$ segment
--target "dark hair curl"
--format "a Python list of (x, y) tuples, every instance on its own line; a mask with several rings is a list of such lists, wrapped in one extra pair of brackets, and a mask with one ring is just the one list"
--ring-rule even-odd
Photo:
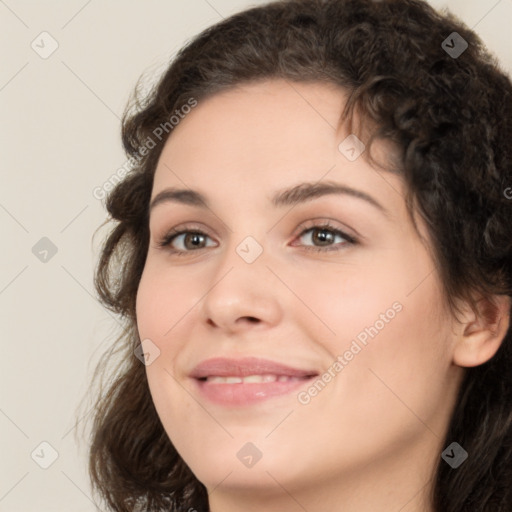
[[(93, 419), (89, 466), (92, 485), (112, 511), (208, 510), (207, 490), (182, 460), (165, 433), (151, 399), (143, 365), (132, 353), (140, 342), (136, 327), (135, 301), (149, 242), (148, 209), (154, 172), (163, 147), (172, 130), (155, 142), (155, 128), (164, 124), (192, 98), (199, 102), (212, 95), (244, 83), (277, 78), (292, 82), (325, 82), (343, 87), (349, 95), (343, 117), (351, 123), (356, 111), (367, 127), (373, 127), (365, 155), (376, 138), (390, 141), (397, 149), (398, 170), (407, 185), (407, 205), (426, 220), (434, 256), (452, 312), (456, 312), (456, 299), (465, 299), (474, 307), (478, 296), (492, 301), (495, 295), (512, 296), (512, 82), (475, 33), (449, 12), (439, 13), (422, 0), (284, 0), (245, 10), (203, 31), (180, 50), (158, 82), (142, 100), (136, 90), (122, 119), (122, 142), (134, 167), (109, 195), (105, 205), (115, 225), (104, 242), (94, 281), (102, 304), (120, 316), (126, 328), (109, 354), (120, 353), (121, 361), (106, 392), (102, 388)], [(487, 363), (466, 370), (445, 439), (445, 447), (454, 439), (470, 454), (466, 462), (455, 471), (440, 459), (435, 471), (431, 500), (437, 512), (510, 512), (512, 508), (512, 337), (509, 329), (497, 353)], [(469, 44), (466, 50), (456, 59), (444, 49), (455, 31)], [(149, 140), (157, 144), (150, 152), (143, 151)], [(94, 375), (105, 374), (105, 360)]]

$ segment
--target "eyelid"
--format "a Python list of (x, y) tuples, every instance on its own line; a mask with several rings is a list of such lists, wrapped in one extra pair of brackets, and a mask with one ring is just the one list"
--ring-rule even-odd
[(300, 224), (294, 232), (293, 236), (297, 236), (301, 235), (304, 231), (315, 227), (320, 228), (326, 225), (326, 229), (330, 229), (337, 230), (343, 232), (347, 236), (356, 241), (363, 238), (356, 230), (345, 225), (334, 219), (327, 217), (315, 217), (304, 222)]
[(210, 238), (214, 238), (210, 233), (210, 231), (202, 225), (195, 223), (185, 223), (172, 228), (164, 232), (162, 236), (157, 237), (157, 247), (164, 247), (169, 244), (165, 242), (170, 239), (174, 240), (178, 236), (185, 233), (194, 232), (198, 232), (202, 234), (206, 235)]
[[(321, 246), (298, 244), (292, 244), (292, 247), (300, 246), (306, 251), (311, 251), (319, 253), (332, 252), (338, 252), (347, 246), (360, 245), (359, 237), (346, 232), (352, 230), (338, 227), (339, 222), (326, 218), (315, 218), (302, 223), (295, 231), (293, 235), (293, 242), (307, 233), (315, 229), (320, 230), (327, 230), (344, 239), (344, 243), (325, 246)], [(195, 223), (187, 223), (189, 224), (179, 225), (166, 232), (156, 243), (157, 248), (162, 249), (166, 249), (172, 254), (179, 256), (192, 254), (195, 252), (199, 252), (209, 247), (202, 247), (190, 250), (173, 249), (171, 245), (176, 238), (185, 234), (195, 233), (214, 240), (214, 237), (209, 234), (209, 230)]]

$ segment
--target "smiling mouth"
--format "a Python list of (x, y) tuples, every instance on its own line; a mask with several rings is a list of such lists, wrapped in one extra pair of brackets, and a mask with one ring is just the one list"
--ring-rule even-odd
[(293, 391), (306, 384), (319, 375), (318, 370), (294, 367), (273, 360), (254, 357), (233, 358), (217, 357), (202, 361), (190, 372), (189, 376), (198, 395), (203, 399), (209, 402), (226, 407), (232, 407), (249, 406), (272, 398), (277, 399), (279, 396), (283, 400), (291, 395)]
[(319, 375), (304, 376), (300, 377), (294, 376), (265, 374), (261, 375), (248, 375), (243, 377), (235, 376), (211, 376), (192, 379), (195, 384), (196, 390), (201, 398), (210, 403), (228, 408), (251, 407), (268, 401), (283, 400), (293, 397), (295, 401), (295, 393), (302, 387), (311, 385), (312, 380)]
[(301, 377), (269, 374), (259, 375), (255, 374), (242, 377), (236, 376), (210, 376), (197, 379), (204, 382), (223, 384), (238, 384), (257, 383), (280, 382), (293, 382), (307, 380), (314, 375)]

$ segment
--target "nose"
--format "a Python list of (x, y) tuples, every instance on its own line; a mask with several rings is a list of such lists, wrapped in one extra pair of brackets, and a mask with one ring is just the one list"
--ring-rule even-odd
[(275, 276), (275, 269), (270, 270), (267, 264), (269, 259), (265, 257), (265, 251), (253, 262), (249, 263), (239, 256), (234, 248), (230, 248), (218, 266), (202, 303), (202, 313), (204, 321), (211, 327), (223, 330), (227, 333), (233, 333), (255, 328), (264, 329), (278, 324), (282, 317), (282, 300), (283, 286)]

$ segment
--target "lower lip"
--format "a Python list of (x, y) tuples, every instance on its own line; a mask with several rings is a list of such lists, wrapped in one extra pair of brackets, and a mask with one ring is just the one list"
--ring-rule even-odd
[(217, 404), (227, 406), (239, 406), (250, 405), (270, 399), (270, 398), (288, 394), (309, 383), (315, 378), (313, 377), (294, 381), (255, 383), (235, 383), (231, 384), (219, 383), (214, 383), (193, 379), (197, 386), (201, 395), (210, 401)]

